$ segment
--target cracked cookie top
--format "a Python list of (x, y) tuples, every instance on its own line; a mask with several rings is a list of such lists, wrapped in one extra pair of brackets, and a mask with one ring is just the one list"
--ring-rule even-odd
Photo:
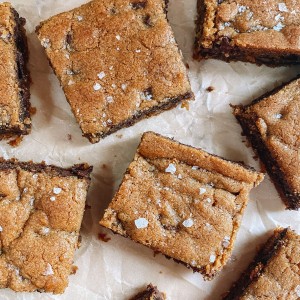
[(119, 190), (106, 211), (100, 224), (136, 241), (179, 261), (210, 278), (223, 267), (230, 256), (243, 213), (247, 203), (249, 191), (263, 179), (263, 175), (236, 163), (231, 162), (207, 153), (202, 150), (183, 145), (154, 133), (150, 132), (144, 134), (136, 155), (125, 175)]
[[(87, 191), (89, 184), (89, 174), (91, 169), (84, 165), (80, 165), (73, 169), (62, 169), (54, 167), (29, 163), (20, 163), (16, 161), (0, 161), (0, 168), (0, 288), (8, 287), (16, 291), (41, 291), (57, 293), (62, 293), (68, 285), (68, 276), (72, 271), (74, 252), (78, 246), (78, 237), (84, 210)], [(84, 176), (79, 176), (80, 172), (84, 173)]]
[(97, 142), (102, 137), (117, 129), (131, 124), (145, 112), (152, 113), (179, 100), (192, 98), (192, 95), (184, 64), (172, 31), (167, 21), (165, 9), (165, 1), (161, 0), (96, 0), (73, 10), (57, 15), (41, 23), (37, 30), (38, 35), (53, 68), (60, 81), (73, 112), (84, 134), (93, 142)]
[(252, 0), (223, 0), (219, 1), (213, 0), (201, 0), (205, 3), (206, 7), (202, 45), (205, 47), (211, 47), (212, 43), (222, 39), (227, 38), (232, 41), (232, 44), (243, 48), (266, 49), (272, 51), (286, 51), (290, 53), (300, 54), (300, 27), (299, 14), (300, 0), (274, 0), (270, 1)]

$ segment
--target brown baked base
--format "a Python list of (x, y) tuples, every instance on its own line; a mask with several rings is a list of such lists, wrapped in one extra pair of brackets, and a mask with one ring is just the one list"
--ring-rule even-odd
[(198, 0), (197, 5), (198, 17), (196, 23), (196, 36), (194, 46), (194, 51), (193, 58), (198, 61), (210, 58), (222, 60), (227, 62), (234, 61), (241, 61), (253, 63), (260, 65), (264, 64), (273, 67), (283, 65), (300, 64), (300, 55), (288, 54), (280, 52), (250, 49), (240, 49), (239, 47), (231, 45), (231, 40), (227, 37), (223, 37), (218, 40), (215, 40), (210, 48), (205, 48), (201, 46), (201, 39), (204, 28), (204, 22), (206, 10), (204, 0)]
[(256, 256), (253, 261), (248, 268), (242, 275), (240, 279), (235, 283), (227, 294), (223, 298), (223, 300), (238, 300), (243, 294), (249, 285), (263, 274), (265, 266), (266, 266), (271, 258), (275, 255), (282, 245), (284, 245), (284, 240), (287, 233), (289, 229), (278, 229), (262, 248)]
[(166, 299), (164, 294), (159, 291), (156, 286), (154, 286), (151, 284), (149, 284), (146, 290), (139, 293), (137, 295), (130, 299), (131, 300), (164, 300)]
[(27, 69), (27, 65), (29, 58), (29, 53), (26, 35), (26, 32), (24, 28), (26, 21), (25, 19), (20, 17), (17, 11), (13, 8), (11, 8), (11, 12), (14, 17), (15, 23), (14, 34), (13, 38), (16, 46), (16, 51), (15, 56), (17, 67), (17, 74), (19, 90), (20, 112), (19, 118), (21, 123), (24, 126), (0, 126), (0, 135), (4, 138), (9, 138), (15, 136), (26, 135), (30, 133), (31, 129), (31, 120), (29, 123), (30, 117), (30, 84), (31, 82), (29, 70)]
[(294, 192), (287, 182), (284, 175), (279, 166), (276, 160), (272, 156), (272, 155), (262, 139), (258, 129), (256, 125), (256, 121), (257, 117), (254, 115), (244, 114), (247, 107), (259, 102), (263, 99), (267, 97), (277, 93), (280, 89), (290, 82), (284, 84), (272, 91), (267, 93), (255, 100), (248, 106), (233, 106), (233, 113), (240, 124), (242, 128), (243, 132), (242, 134), (246, 136), (249, 141), (265, 167), (279, 194), (288, 209), (294, 210), (298, 210), (300, 207), (300, 194)]
[(83, 136), (87, 137), (91, 143), (95, 143), (99, 142), (99, 140), (108, 136), (116, 132), (121, 129), (129, 127), (142, 120), (161, 113), (162, 112), (166, 110), (170, 110), (176, 106), (181, 102), (185, 100), (189, 100), (193, 99), (193, 94), (189, 92), (183, 95), (181, 95), (175, 98), (170, 99), (168, 102), (164, 102), (156, 106), (143, 111), (140, 111), (134, 115), (130, 118), (116, 125), (112, 125), (108, 131), (104, 133), (88, 134), (83, 133)]

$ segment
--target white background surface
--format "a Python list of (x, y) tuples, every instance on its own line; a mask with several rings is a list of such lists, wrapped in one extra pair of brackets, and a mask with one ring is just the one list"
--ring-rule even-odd
[[(251, 200), (246, 211), (237, 239), (233, 258), (217, 278), (210, 282), (204, 282), (200, 274), (194, 274), (184, 267), (166, 259), (161, 255), (154, 257), (151, 250), (101, 229), (98, 222), (122, 179), (122, 175), (132, 159), (141, 135), (144, 131), (151, 130), (174, 137), (181, 142), (193, 145), (227, 158), (242, 161), (259, 169), (258, 163), (254, 159), (251, 149), (245, 147), (240, 134), (241, 130), (231, 113), (230, 104), (249, 103), (251, 100), (284, 81), (289, 80), (300, 71), (295, 68), (271, 68), (243, 63), (226, 63), (214, 60), (195, 62), (191, 59), (194, 34), (194, 24), (196, 5), (196, 0), (171, 0), (169, 7), (169, 18), (177, 40), (190, 67), (189, 73), (193, 90), (197, 100), (190, 104), (190, 111), (178, 108), (141, 122), (131, 128), (122, 130), (95, 145), (90, 144), (87, 139), (81, 137), (81, 132), (72, 114), (57, 80), (49, 66), (44, 53), (34, 32), (35, 27), (42, 20), (59, 12), (73, 8), (88, 1), (80, 0), (13, 0), (12, 2), (21, 15), (27, 19), (27, 28), (30, 51), (30, 62), (29, 66), (33, 80), (31, 103), (38, 111), (33, 117), (33, 129), (18, 148), (12, 148), (3, 141), (0, 143), (1, 155), (7, 158), (15, 157), (24, 160), (42, 161), (64, 167), (85, 161), (94, 166), (88, 202), (93, 208), (86, 211), (82, 228), (83, 243), (76, 255), (75, 263), (79, 268), (76, 275), (70, 276), (70, 285), (63, 296), (36, 293), (26, 294), (17, 294), (8, 290), (0, 290), (0, 300), (13, 299), (19, 300), (40, 299), (79, 299), (83, 300), (110, 299), (127, 299), (147, 284), (151, 282), (167, 293), (169, 299), (177, 300), (216, 299), (229, 288), (231, 284), (248, 264), (259, 246), (276, 226), (291, 226), (300, 233), (300, 212), (284, 211), (284, 207), (268, 177), (262, 184), (251, 193)], [(107, 233), (112, 239), (107, 243), (97, 240), (99, 231)], [(215, 91), (209, 93), (205, 90), (212, 85)], [(68, 134), (72, 135), (72, 141), (68, 140)]]

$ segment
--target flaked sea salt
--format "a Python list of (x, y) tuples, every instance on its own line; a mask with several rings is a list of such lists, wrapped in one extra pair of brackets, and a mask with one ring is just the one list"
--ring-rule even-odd
[(204, 188), (200, 188), (199, 191), (200, 196), (201, 195), (205, 193), (206, 193), (207, 190)]
[(168, 164), (170, 165), (165, 169), (166, 174), (167, 173), (175, 174), (176, 170), (176, 166), (175, 165), (171, 163), (172, 164)]
[(54, 187), (53, 189), (53, 193), (58, 195), (59, 194), (61, 193), (62, 189), (59, 187)]
[(47, 265), (45, 272), (44, 271), (43, 275), (47, 276), (55, 274), (54, 273), (52, 267), (48, 262)]
[(188, 219), (184, 221), (183, 221), (182, 225), (187, 228), (189, 228), (193, 226), (194, 225), (194, 221), (190, 218)]
[(148, 220), (144, 218), (140, 218), (134, 221), (135, 222), (135, 226), (139, 229), (147, 228), (148, 224)]
[(93, 87), (94, 90), (97, 91), (101, 89), (102, 87), (99, 83), (95, 83)]

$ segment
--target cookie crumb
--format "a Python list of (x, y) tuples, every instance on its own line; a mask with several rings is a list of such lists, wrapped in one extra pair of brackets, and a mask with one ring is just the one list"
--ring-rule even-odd
[(111, 240), (111, 238), (106, 236), (108, 235), (104, 233), (99, 232), (101, 233), (98, 233), (98, 239), (104, 242), (107, 242)]
[(212, 86), (210, 86), (206, 88), (207, 93), (208, 92), (210, 92), (214, 91), (215, 88)]

